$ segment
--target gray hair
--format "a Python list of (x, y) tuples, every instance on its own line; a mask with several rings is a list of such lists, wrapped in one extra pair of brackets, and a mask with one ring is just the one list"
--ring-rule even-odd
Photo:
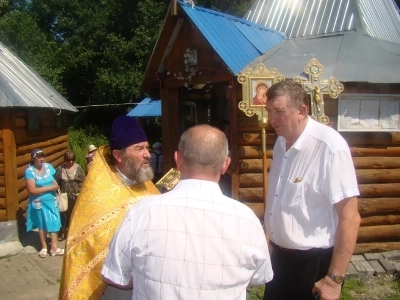
[(279, 96), (288, 96), (288, 100), (293, 110), (299, 109), (303, 105), (309, 106), (309, 99), (307, 93), (302, 86), (302, 85), (294, 81), (283, 81), (272, 85), (267, 92), (267, 101), (274, 102), (274, 99)]
[(206, 124), (200, 124), (202, 125), (197, 125), (190, 128), (183, 133), (180, 139), (178, 147), (179, 152), (184, 162), (194, 171), (199, 172), (208, 171), (214, 174), (218, 174), (219, 173), (224, 162), (228, 155), (228, 142), (224, 133), (217, 128)]

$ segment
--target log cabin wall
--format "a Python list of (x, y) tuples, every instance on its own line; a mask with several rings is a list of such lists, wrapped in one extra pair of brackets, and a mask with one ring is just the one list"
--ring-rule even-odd
[[(28, 193), (25, 187), (24, 173), (31, 160), (30, 155), (31, 151), (36, 148), (41, 148), (46, 155), (45, 162), (50, 163), (55, 168), (63, 162), (63, 155), (68, 148), (67, 129), (67, 120), (64, 112), (57, 116), (54, 111), (35, 109), (3, 109), (3, 116), (2, 144), (0, 156), (0, 222), (19, 219), (25, 213), (28, 201)], [(6, 140), (4, 127), (9, 128), (9, 133), (10, 137)], [(5, 172), (6, 176), (5, 181), (1, 179)], [(8, 158), (2, 161), (2, 155)]]
[[(400, 249), (400, 132), (340, 132), (348, 143), (351, 151), (359, 185), (360, 195), (358, 199), (360, 214), (362, 218), (355, 253), (377, 252)], [(231, 124), (231, 130), (238, 133), (231, 138), (238, 140), (233, 144), (232, 181), (232, 196), (251, 207), (259, 218), (263, 218), (264, 211), (262, 161), (260, 128), (258, 124), (257, 116), (248, 117), (236, 107), (242, 98), (242, 91), (239, 83), (232, 98), (232, 103), (236, 103), (232, 112), (233, 119), (237, 119), (237, 124)], [(400, 94), (400, 84), (392, 84), (344, 83), (346, 93), (373, 94)], [(330, 120), (329, 126), (337, 129), (338, 99), (330, 99), (325, 96), (325, 112)], [(267, 149), (268, 169), (271, 163), (273, 146), (277, 137), (273, 129), (268, 124), (267, 131)]]
[(7, 220), (7, 212), (6, 208), (7, 208), (5, 193), (5, 179), (4, 158), (4, 152), (3, 131), (3, 110), (1, 110), (0, 113), (0, 221), (5, 220)]

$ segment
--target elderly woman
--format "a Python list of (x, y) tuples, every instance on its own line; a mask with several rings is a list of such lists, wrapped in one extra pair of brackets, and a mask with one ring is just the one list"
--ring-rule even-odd
[(68, 210), (61, 213), (62, 218), (62, 228), (59, 235), (59, 242), (65, 239), (69, 224), (71, 215), (78, 193), (79, 193), (85, 179), (85, 174), (81, 166), (75, 163), (76, 157), (74, 152), (70, 150), (67, 150), (64, 155), (64, 163), (57, 168), (55, 176), (55, 179), (59, 185), (62, 193), (68, 193)]
[(55, 169), (49, 164), (44, 162), (45, 155), (41, 149), (36, 149), (31, 152), (31, 158), (32, 160), (25, 172), (26, 187), (29, 194), (29, 201), (27, 209), (27, 232), (37, 228), (39, 229), (39, 236), (42, 248), (39, 253), (39, 256), (43, 258), (47, 256), (48, 251), (46, 241), (47, 237), (47, 233), (51, 233), (51, 247), (50, 252), (51, 256), (64, 255), (64, 249), (58, 249), (57, 233), (61, 226), (59, 209), (56, 200), (56, 191), (60, 188), (54, 179)]

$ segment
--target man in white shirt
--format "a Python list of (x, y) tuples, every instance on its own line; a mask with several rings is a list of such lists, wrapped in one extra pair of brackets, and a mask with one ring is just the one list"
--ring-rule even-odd
[(264, 299), (315, 299), (314, 295), (318, 294), (321, 299), (339, 299), (346, 270), (354, 250), (360, 221), (357, 204), (358, 188), (354, 167), (350, 151), (346, 142), (337, 131), (308, 117), (308, 97), (301, 85), (292, 81), (284, 81), (271, 86), (267, 94), (268, 101), (266, 105), (269, 121), (279, 137), (274, 147), (272, 167), (269, 174), (267, 204), (264, 219), (266, 230), (269, 236), (272, 249), (271, 259), (274, 272), (274, 279), (266, 285)]
[(147, 197), (131, 208), (112, 240), (109, 251), (102, 269), (103, 280), (120, 288), (128, 288), (133, 286), (133, 299), (246, 299), (246, 286), (251, 285), (259, 285), (269, 281), (273, 276), (268, 249), (264, 232), (260, 222), (251, 209), (241, 203), (223, 195), (218, 185), (219, 178), (228, 168), (230, 161), (228, 154), (228, 142), (222, 131), (208, 125), (197, 125), (185, 131), (180, 140), (178, 150), (175, 154), (176, 164), (181, 176), (181, 180), (172, 191), (161, 195)]

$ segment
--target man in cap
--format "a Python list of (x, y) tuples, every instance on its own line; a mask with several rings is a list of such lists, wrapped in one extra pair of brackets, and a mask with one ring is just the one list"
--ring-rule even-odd
[(157, 142), (152, 145), (153, 151), (151, 154), (150, 161), (150, 165), (154, 172), (154, 177), (153, 182), (155, 183), (162, 178), (163, 172), (163, 166), (162, 168), (163, 163), (162, 144), (159, 142)]
[(92, 163), (92, 162), (97, 150), (97, 147), (96, 147), (92, 144), (88, 146), (88, 153), (85, 158), (86, 158), (87, 165), (86, 170), (86, 174), (87, 174)]
[[(124, 291), (109, 287), (102, 281), (101, 270), (104, 259), (108, 251), (109, 242), (129, 207), (147, 195), (160, 193), (151, 181), (153, 177), (153, 173), (149, 165), (149, 155), (147, 137), (134, 118), (127, 116), (120, 116), (115, 119), (112, 125), (111, 137), (107, 146), (99, 147), (80, 193), (72, 215), (68, 237), (60, 290), (59, 299), (99, 299), (108, 295), (105, 299), (121, 299), (119, 294)], [(129, 299), (131, 294), (121, 296)]]

